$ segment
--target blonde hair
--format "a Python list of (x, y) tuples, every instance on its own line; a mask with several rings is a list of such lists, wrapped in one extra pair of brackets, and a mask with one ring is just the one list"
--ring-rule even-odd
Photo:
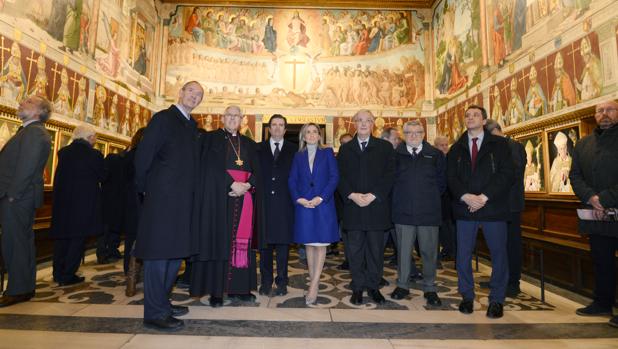
[(307, 147), (307, 145), (305, 141), (305, 134), (308, 128), (312, 126), (316, 128), (318, 132), (319, 137), (318, 140), (318, 148), (323, 148), (324, 144), (323, 146), (322, 136), (320, 132), (320, 129), (318, 125), (314, 123), (308, 123), (303, 125), (300, 131), (299, 136), (299, 152), (305, 151)]

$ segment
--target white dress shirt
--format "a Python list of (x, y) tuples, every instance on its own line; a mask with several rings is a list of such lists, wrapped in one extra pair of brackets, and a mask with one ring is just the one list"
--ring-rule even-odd
[(276, 147), (275, 142), (279, 143), (279, 149), (281, 152), (284, 141), (284, 139), (282, 139), (278, 141), (276, 141), (271, 137), (269, 140), (270, 144), (271, 152), (274, 156), (274, 154)]

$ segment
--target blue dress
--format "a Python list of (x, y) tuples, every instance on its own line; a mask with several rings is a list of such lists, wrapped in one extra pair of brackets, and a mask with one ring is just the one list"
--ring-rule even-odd
[[(294, 241), (301, 244), (314, 243), (330, 243), (339, 241), (338, 225), (335, 207), (334, 193), (337, 187), (339, 177), (337, 164), (332, 148), (316, 149), (313, 167), (313, 171), (310, 170), (309, 163), (308, 150), (296, 153), (293, 161), (288, 181), (291, 196), (295, 205)], [(300, 197), (310, 200), (316, 196), (320, 196), (324, 201), (315, 208), (306, 208), (296, 202)]]

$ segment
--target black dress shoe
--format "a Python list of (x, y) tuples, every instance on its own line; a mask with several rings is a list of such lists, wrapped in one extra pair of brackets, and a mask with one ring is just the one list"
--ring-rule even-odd
[(488, 281), (482, 281), (480, 282), (479, 283), (479, 287), (483, 289), (490, 289), (490, 282)]
[(519, 286), (508, 286), (506, 292), (506, 296), (512, 298), (516, 298), (521, 292)]
[(287, 289), (287, 285), (277, 285), (276, 289), (275, 287), (274, 295), (277, 296), (283, 296), (287, 294), (288, 293)]
[(409, 276), (409, 282), (414, 282), (421, 281), (423, 278), (422, 273), (419, 272), (419, 273), (412, 275)]
[(244, 302), (255, 302), (256, 298), (256, 296), (251, 293), (247, 293), (249, 294), (228, 294), (228, 298), (234, 299), (237, 300)]
[(472, 300), (462, 300), (460, 304), (459, 305), (459, 311), (464, 314), (469, 314), (473, 313), (474, 309), (474, 304)]
[(427, 299), (427, 305), (434, 306), (441, 306), (442, 304), (441, 300), (437, 294), (436, 292), (425, 292), (424, 294), (424, 298)]
[(175, 305), (171, 305), (172, 315), (173, 317), (181, 316), (185, 315), (189, 313), (189, 308), (186, 306)]
[(618, 328), (618, 316), (614, 316), (609, 320), (608, 324), (613, 327)]
[(85, 277), (77, 276), (73, 276), (73, 277), (67, 280), (58, 282), (58, 285), (61, 286), (68, 286), (80, 283), (85, 281)]
[(487, 310), (486, 315), (487, 317), (496, 319), (499, 318), (503, 317), (503, 305), (497, 302), (491, 302)]
[(350, 299), (351, 304), (356, 305), (361, 305), (363, 302), (363, 291), (353, 291), (352, 295)]
[(143, 322), (144, 326), (156, 330), (169, 332), (174, 331), (178, 331), (184, 327), (184, 320), (177, 319), (172, 316), (168, 316), (168, 317), (160, 319), (144, 319)]
[(30, 299), (34, 297), (34, 292), (35, 291), (27, 293), (18, 295), (5, 295), (1, 297), (0, 298), (0, 308), (5, 307), (7, 307), (16, 304), (29, 301)]
[(385, 279), (382, 277), (379, 282), (379, 288), (383, 288), (384, 286), (388, 286), (389, 284), (389, 282)]
[(612, 316), (612, 309), (610, 306), (609, 308), (603, 307), (594, 302), (589, 305), (585, 307), (576, 310), (576, 314), (582, 316)]
[(385, 299), (383, 295), (381, 294), (379, 290), (368, 290), (368, 294), (376, 304), (381, 304), (385, 303)]
[(396, 300), (400, 300), (404, 298), (408, 295), (409, 295), (409, 290), (398, 287), (396, 287), (396, 289), (392, 292), (390, 296), (391, 298)]
[(223, 298), (221, 297), (212, 297), (212, 295), (209, 299), (209, 302), (210, 306), (214, 308), (221, 307), (223, 306)]
[(258, 291), (260, 295), (270, 296), (271, 291), (271, 287), (263, 284), (263, 285), (260, 286)]

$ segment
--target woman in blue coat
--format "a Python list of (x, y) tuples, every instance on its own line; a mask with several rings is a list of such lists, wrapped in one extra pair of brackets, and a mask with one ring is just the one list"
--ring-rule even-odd
[(291, 196), (295, 204), (294, 238), (296, 243), (306, 244), (307, 261), (310, 279), (310, 286), (306, 296), (306, 304), (311, 305), (316, 303), (320, 277), (324, 264), (327, 246), (331, 243), (339, 240), (337, 219), (333, 195), (337, 187), (339, 177), (337, 164), (332, 148), (323, 148), (319, 127), (313, 123), (303, 125), (300, 134), (299, 150), (294, 157), (288, 181)]

